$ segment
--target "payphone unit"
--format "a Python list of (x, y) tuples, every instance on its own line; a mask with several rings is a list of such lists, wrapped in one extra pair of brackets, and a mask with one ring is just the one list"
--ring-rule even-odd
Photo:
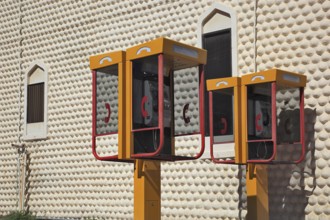
[[(213, 162), (217, 163), (242, 164), (246, 163), (246, 153), (243, 151), (241, 139), (241, 120), (240, 122), (241, 114), (241, 77), (229, 77), (227, 78), (222, 78), (207, 80), (207, 89), (209, 92), (209, 113), (210, 147), (210, 155)], [(229, 157), (226, 155), (215, 155), (215, 148), (229, 148), (229, 150), (235, 152), (234, 157)], [(225, 152), (223, 150), (219, 152)]]
[[(306, 76), (277, 69), (272, 69), (256, 73), (246, 74), (241, 77), (219, 78), (220, 79), (207, 80), (207, 88), (209, 92), (210, 112), (210, 129), (211, 147), (210, 151), (212, 160), (217, 163), (234, 163), (238, 164), (251, 163), (298, 163), (302, 161), (305, 154), (304, 131), (304, 88), (306, 84)], [(213, 153), (215, 147), (222, 147), (229, 143), (234, 143), (235, 154), (235, 158), (216, 157)], [(224, 106), (233, 105), (234, 112), (228, 112)], [(225, 100), (214, 104), (213, 100), (214, 96), (218, 96), (217, 100)]]
[[(130, 119), (127, 125), (129, 132), (126, 137), (131, 147), (126, 155), (126, 159), (136, 158), (140, 158), (160, 160), (170, 160), (168, 161), (195, 159), (200, 157), (204, 150), (204, 100), (203, 96), (204, 82), (204, 74), (203, 67), (206, 62), (206, 51), (201, 49), (167, 39), (168, 38), (159, 38), (149, 42), (127, 49), (126, 65), (127, 75), (127, 107), (126, 118)], [(194, 71), (198, 76), (199, 81), (194, 89), (198, 91), (199, 101), (199, 130), (201, 145), (199, 152), (191, 156), (179, 156), (175, 154), (175, 107), (177, 103), (174, 97), (176, 83), (173, 77), (177, 74), (189, 74)], [(191, 110), (188, 103), (181, 108), (183, 120), (189, 126), (190, 119), (188, 115)]]
[(243, 137), (243, 147), (246, 146), (248, 156), (247, 163), (298, 163), (302, 161), (305, 155), (304, 126), (304, 88), (306, 84), (306, 76), (277, 69), (273, 69), (251, 74), (242, 75), (242, 112), (244, 112), (242, 119)]

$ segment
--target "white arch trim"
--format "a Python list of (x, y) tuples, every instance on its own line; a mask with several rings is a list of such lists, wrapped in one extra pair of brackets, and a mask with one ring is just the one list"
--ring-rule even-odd
[[(207, 22), (211, 20), (214, 15), (219, 14), (229, 17), (230, 17), (231, 39), (232, 64), (232, 75), (237, 77), (238, 73), (238, 63), (237, 59), (238, 55), (237, 50), (237, 16), (236, 11), (229, 7), (219, 3), (215, 3), (203, 13), (202, 14), (199, 19), (198, 22), (197, 34), (198, 42), (197, 41), (198, 46), (202, 48), (202, 39), (204, 27)], [(216, 30), (221, 30), (227, 28), (224, 24), (223, 26), (219, 20), (219, 28)]]
[[(45, 63), (39, 60), (38, 60), (32, 63), (31, 63), (31, 64), (25, 72), (24, 89), (24, 123), (23, 128), (24, 126), (23, 140), (29, 141), (33, 140), (37, 140), (46, 139), (48, 130), (47, 126), (48, 120), (48, 72), (49, 68), (48, 67)], [(33, 123), (27, 123), (26, 115), (27, 113), (27, 105), (28, 107), (27, 99), (28, 85), (31, 84), (35, 83), (39, 83), (41, 82), (45, 83), (44, 84), (44, 120), (43, 122)], [(34, 82), (30, 83), (30, 79), (31, 75), (34, 71), (38, 69), (39, 67), (42, 71), (43, 72), (39, 72), (36, 76), (33, 76), (33, 81)]]

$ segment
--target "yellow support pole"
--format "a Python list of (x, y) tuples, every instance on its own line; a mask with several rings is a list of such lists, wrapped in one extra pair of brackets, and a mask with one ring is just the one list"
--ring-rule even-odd
[(269, 220), (269, 211), (268, 188), (268, 165), (262, 165), (248, 164), (247, 167), (246, 179), (247, 197), (247, 220)]
[(161, 174), (160, 167), (161, 169), (160, 161), (156, 161), (144, 160), (136, 159), (134, 167), (134, 220), (160, 220), (161, 218)]

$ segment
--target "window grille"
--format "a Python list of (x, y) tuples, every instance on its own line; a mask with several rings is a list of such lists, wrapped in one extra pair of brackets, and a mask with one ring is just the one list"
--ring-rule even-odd
[(27, 123), (31, 123), (42, 122), (44, 121), (44, 83), (36, 83), (38, 84), (34, 84), (28, 85), (27, 104)]

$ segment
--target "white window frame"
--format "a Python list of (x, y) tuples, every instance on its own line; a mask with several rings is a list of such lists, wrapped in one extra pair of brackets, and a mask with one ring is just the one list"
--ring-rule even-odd
[[(27, 141), (40, 140), (47, 139), (48, 127), (47, 129), (48, 119), (48, 66), (46, 65), (41, 61), (36, 61), (31, 64), (27, 70), (25, 75), (24, 86), (24, 127), (23, 140)], [(31, 123), (27, 123), (27, 111), (28, 103), (27, 97), (28, 89), (28, 85), (36, 83), (36, 82), (34, 82), (30, 83), (30, 78), (32, 74), (38, 68), (39, 68), (43, 70), (41, 75), (37, 76), (39, 77), (34, 77), (34, 80), (37, 80), (37, 84), (38, 83), (44, 83), (44, 118), (43, 122)]]
[[(197, 43), (199, 47), (203, 48), (203, 34), (219, 31), (230, 28), (231, 30), (231, 41), (232, 71), (232, 76), (238, 76), (238, 63), (237, 59), (238, 55), (237, 50), (237, 14), (235, 10), (229, 7), (219, 3), (214, 3), (211, 7), (206, 10), (200, 17), (198, 23), (197, 35), (198, 41)], [(227, 144), (214, 144), (214, 153), (215, 157), (235, 157), (234, 147), (234, 143), (225, 143)], [(205, 137), (205, 149), (204, 153), (201, 158), (206, 159), (210, 159), (210, 137)], [(220, 146), (217, 147), (217, 145), (222, 145)]]

